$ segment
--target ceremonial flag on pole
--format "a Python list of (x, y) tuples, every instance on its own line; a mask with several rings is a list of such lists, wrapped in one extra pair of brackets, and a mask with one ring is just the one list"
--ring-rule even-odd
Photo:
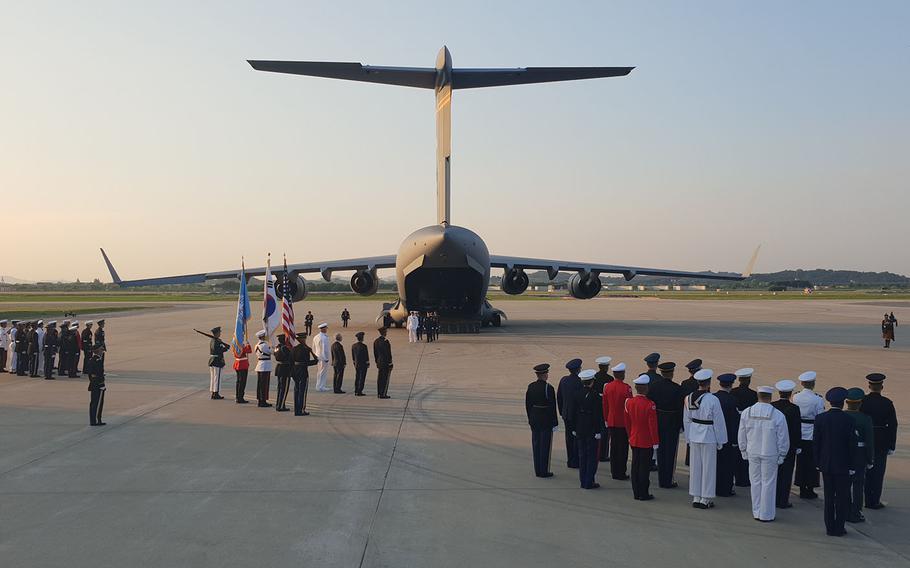
[(290, 279), (286, 262), (286, 257), (284, 257), (284, 270), (282, 288), (282, 311), (281, 315), (282, 323), (282, 329), (290, 345), (293, 346), (297, 344), (296, 334), (295, 330), (293, 305), (291, 295)]
[(274, 287), (274, 278), (271, 273), (270, 262), (270, 254), (269, 254), (265, 276), (263, 304), (263, 327), (270, 344), (275, 330), (280, 326), (280, 315), (277, 309), (277, 299)]
[(245, 265), (242, 259), (242, 269), (240, 277), (240, 289), (238, 299), (236, 321), (233, 339), (231, 343), (232, 351), (235, 357), (242, 357), (243, 347), (248, 344), (247, 322), (251, 317), (251, 307), (249, 298), (245, 273)]

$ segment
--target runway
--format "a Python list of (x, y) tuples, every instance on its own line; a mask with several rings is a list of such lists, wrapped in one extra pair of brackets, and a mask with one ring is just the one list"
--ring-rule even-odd
[[(659, 489), (652, 474), (653, 502), (634, 502), (628, 482), (612, 481), (601, 463), (599, 491), (580, 491), (576, 471), (566, 469), (561, 430), (554, 438), (553, 479), (534, 478), (522, 398), (534, 363), (553, 363), (552, 384), (558, 382), (563, 362), (577, 356), (590, 368), (598, 355), (610, 355), (636, 372), (643, 369), (642, 357), (653, 350), (681, 364), (699, 356), (718, 373), (749, 365), (756, 369), (753, 387), (816, 369), (820, 392), (834, 385), (865, 386), (864, 375), (875, 370), (889, 375), (885, 393), (895, 401), (900, 422), (907, 424), (910, 392), (903, 386), (910, 355), (899, 326), (894, 349), (881, 349), (878, 324), (886, 308), (903, 321), (910, 319), (910, 305), (825, 301), (686, 301), (641, 299), (493, 301), (511, 317), (502, 327), (473, 335), (443, 336), (438, 343), (410, 345), (404, 330), (391, 330), (395, 367), (388, 401), (375, 398), (375, 367), (370, 367), (366, 397), (353, 398), (353, 369), (346, 371), (346, 395), (310, 392), (308, 418), (233, 403), (233, 374), (226, 371), (221, 402), (208, 399), (207, 341), (191, 331), (219, 325), (232, 329), (233, 303), (203, 303), (108, 316), (106, 427), (88, 428), (86, 378), (47, 381), (0, 374), (0, 555), (4, 567), (85, 566), (437, 566), (766, 566), (770, 564), (910, 566), (910, 546), (903, 525), (910, 510), (910, 470), (905, 426), (898, 432), (898, 452), (889, 459), (883, 510), (866, 512), (868, 523), (848, 526), (849, 535), (839, 540), (825, 536), (821, 502), (799, 501), (770, 524), (752, 520), (747, 489), (707, 511), (691, 509), (685, 467), (678, 469), (679, 489)], [(361, 328), (372, 343), (379, 303), (320, 301), (297, 304), (299, 319), (309, 309), (349, 343)], [(342, 331), (338, 314), (345, 305), (352, 311), (352, 326)]]

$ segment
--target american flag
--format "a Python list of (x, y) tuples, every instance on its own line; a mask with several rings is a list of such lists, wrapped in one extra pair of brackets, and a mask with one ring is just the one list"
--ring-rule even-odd
[(284, 270), (282, 288), (282, 311), (281, 315), (282, 325), (282, 330), (285, 335), (289, 345), (293, 346), (297, 344), (294, 322), (294, 314), (291, 293), (290, 279), (285, 256), (284, 261)]

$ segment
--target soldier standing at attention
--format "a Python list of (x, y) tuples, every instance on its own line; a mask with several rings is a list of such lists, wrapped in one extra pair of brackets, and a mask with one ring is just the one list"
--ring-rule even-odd
[(79, 330), (79, 322), (77, 320), (72, 322), (72, 329), (71, 340), (73, 344), (71, 351), (72, 355), (72, 359), (70, 363), (69, 372), (69, 376), (72, 378), (76, 378), (81, 376), (79, 373), (79, 363), (83, 350), (83, 342), (81, 333)]
[(727, 442), (727, 431), (722, 409), (719, 400), (710, 391), (710, 381), (714, 372), (710, 369), (702, 369), (694, 375), (699, 384), (699, 390), (687, 396), (685, 400), (683, 420), (686, 438), (691, 448), (689, 494), (693, 497), (692, 507), (702, 509), (713, 508), (716, 492), (717, 454)]
[[(686, 364), (686, 367), (690, 376), (681, 382), (684, 398), (698, 389), (698, 384), (693, 375), (702, 368), (703, 363), (702, 359), (695, 359)], [(684, 462), (687, 467), (690, 463), (690, 449), (688, 444), (686, 444), (686, 453)]]
[[(656, 406), (647, 396), (650, 382), (650, 377), (646, 374), (642, 374), (634, 381), (636, 397), (625, 399), (623, 411), (624, 421), (629, 430), (628, 443), (632, 448), (631, 482), (633, 491), (633, 495), (636, 500), (647, 501), (655, 498), (649, 491), (650, 483), (650, 458), (659, 443)], [(611, 466), (616, 463), (614, 456)]]
[(791, 395), (797, 384), (791, 380), (780, 380), (775, 385), (780, 397), (778, 401), (771, 402), (772, 406), (781, 412), (785, 417), (787, 429), (789, 448), (784, 460), (778, 467), (776, 483), (776, 509), (786, 509), (792, 507), (789, 499), (790, 489), (793, 484), (793, 476), (796, 457), (801, 439), (801, 409), (790, 401)]
[(864, 391), (860, 388), (852, 388), (847, 390), (846, 407), (846, 414), (852, 418), (857, 436), (856, 445), (854, 452), (852, 470), (850, 481), (850, 510), (847, 517), (847, 522), (854, 523), (861, 523), (866, 521), (862, 512), (863, 506), (866, 472), (874, 467), (874, 442), (873, 425), (871, 417), (859, 410), (864, 398)]
[(104, 348), (102, 352), (102, 361), (106, 358), (107, 347), (104, 327), (105, 327), (105, 319), (100, 319), (97, 323), (97, 330), (95, 333), (94, 340), (96, 344), (100, 343)]
[(312, 334), (312, 328), (314, 320), (314, 317), (311, 311), (308, 311), (304, 319), (305, 328), (305, 332), (308, 336)]
[(789, 450), (789, 442), (786, 419), (782, 413), (770, 403), (774, 388), (763, 386), (758, 388), (758, 401), (743, 412), (741, 416), (738, 437), (739, 448), (743, 458), (748, 460), (750, 469), (752, 512), (755, 519), (762, 522), (772, 522), (776, 516), (776, 498), (778, 468), (784, 461)]
[(601, 434), (603, 420), (602, 409), (602, 399), (593, 389), (594, 377), (596, 373), (592, 368), (580, 372), (578, 376), (582, 384), (582, 388), (576, 392), (574, 398), (570, 399), (568, 403), (578, 451), (580, 486), (584, 489), (596, 489), (601, 486), (595, 480), (598, 465), (597, 450)]
[(341, 314), (341, 318), (344, 329), (348, 327), (348, 322), (350, 319), (350, 313), (347, 308), (344, 308)]
[(286, 401), (289, 389), (290, 378), (292, 374), (292, 368), (293, 364), (291, 351), (288, 347), (286, 341), (286, 336), (282, 334), (277, 335), (278, 345), (274, 351), (275, 367), (275, 375), (277, 379), (277, 397), (275, 408), (277, 412), (284, 412), (289, 411), (286, 405)]
[(44, 358), (44, 378), (47, 380), (54, 380), (53, 374), (54, 370), (54, 360), (57, 352), (58, 344), (58, 336), (56, 328), (56, 321), (49, 321), (47, 327), (47, 329), (44, 340), (43, 352)]
[(738, 434), (740, 418), (739, 412), (736, 408), (735, 400), (731, 394), (732, 386), (736, 379), (735, 373), (724, 373), (717, 377), (719, 388), (715, 395), (720, 403), (727, 431), (727, 441), (718, 452), (717, 459), (716, 495), (722, 497), (735, 496), (734, 483), (734, 471), (741, 458), (738, 443)]
[(364, 332), (360, 331), (355, 334), (356, 342), (352, 345), (351, 352), (352, 361), (355, 371), (355, 396), (364, 396), (363, 390), (365, 385), (366, 374), (369, 367), (369, 354), (367, 346), (363, 342)]
[(649, 384), (648, 397), (656, 404), (659, 440), (659, 446), (657, 450), (658, 474), (659, 488), (674, 488), (678, 486), (674, 478), (675, 472), (680, 433), (683, 428), (682, 420), (684, 395), (681, 386), (673, 381), (676, 363), (672, 362), (663, 362), (658, 367), (663, 380)]
[(88, 363), (88, 368), (90, 400), (89, 411), (91, 426), (103, 426), (107, 424), (102, 421), (102, 413), (106, 388), (103, 358), (104, 346), (97, 343)]
[(565, 439), (568, 468), (579, 468), (579, 460), (576, 441), (571, 424), (572, 418), (568, 406), (573, 397), (582, 387), (578, 374), (582, 365), (582, 360), (577, 358), (569, 361), (565, 366), (570, 374), (561, 378), (557, 388), (557, 402), (559, 413), (563, 419), (565, 431)]
[(865, 499), (867, 508), (875, 510), (884, 508), (885, 504), (881, 501), (881, 497), (888, 456), (892, 455), (896, 448), (896, 440), (898, 424), (895, 409), (892, 401), (881, 394), (886, 376), (880, 373), (873, 373), (866, 376), (870, 391), (864, 398), (859, 411), (871, 416), (873, 424), (874, 450), (874, 467), (869, 471), (865, 483)]
[(19, 376), (24, 376), (27, 374), (28, 364), (28, 350), (29, 346), (28, 335), (28, 330), (26, 327), (26, 322), (19, 322), (16, 337), (16, 349), (17, 353), (16, 362), (16, 374)]
[(328, 369), (330, 365), (330, 346), (329, 339), (327, 335), (327, 323), (323, 322), (318, 325), (319, 331), (312, 341), (312, 349), (318, 360), (316, 383), (316, 391), (321, 392), (328, 391), (327, 383)]
[(798, 379), (802, 386), (802, 390), (793, 397), (793, 402), (800, 408), (801, 420), (801, 438), (796, 459), (796, 472), (794, 484), (800, 488), (800, 499), (815, 499), (819, 496), (813, 490), (820, 486), (820, 478), (813, 455), (814, 449), (813, 438), (815, 417), (825, 411), (824, 399), (814, 391), (817, 373), (813, 371), (806, 371), (800, 375)]
[(259, 341), (254, 349), (257, 359), (257, 364), (255, 369), (257, 373), (257, 393), (258, 407), (265, 408), (273, 406), (268, 401), (272, 365), (272, 348), (265, 339), (267, 335), (266, 330), (261, 330), (256, 334)]
[(547, 383), (550, 364), (539, 364), (534, 367), (537, 379), (528, 385), (525, 400), (527, 418), (532, 434), (532, 450), (535, 475), (542, 478), (548, 478), (554, 476), (550, 469), (550, 461), (553, 433), (557, 430), (558, 426), (555, 389)]
[(892, 322), (888, 314), (885, 314), (881, 324), (882, 334), (884, 341), (884, 348), (890, 348), (890, 343), (895, 340), (894, 332), (894, 328), (895, 322)]
[(346, 356), (342, 341), (343, 337), (340, 333), (336, 333), (335, 340), (331, 346), (331, 355), (333, 371), (333, 392), (336, 394), (345, 394), (345, 390), (342, 390), (344, 375), (346, 364)]
[(27, 334), (28, 346), (27, 356), (28, 358), (28, 373), (30, 377), (34, 378), (38, 376), (38, 366), (40, 346), (39, 336), (37, 331), (39, 321), (34, 324), (32, 324)]
[(249, 364), (249, 360), (248, 355), (252, 353), (252, 348), (245, 340), (239, 353), (234, 352), (234, 359), (233, 368), (236, 374), (236, 384), (235, 401), (239, 404), (245, 404), (249, 402), (245, 400), (245, 391), (248, 378)]
[(83, 366), (83, 373), (85, 362), (87, 361), (91, 354), (94, 343), (94, 336), (92, 330), (93, 322), (90, 320), (85, 322), (85, 327), (81, 333), (82, 348), (84, 357)]
[(8, 322), (5, 318), (0, 321), (0, 373), (6, 373), (6, 368), (7, 354), (9, 347), (9, 331), (7, 328)]
[(386, 337), (387, 329), (385, 326), (378, 328), (379, 336), (374, 340), (373, 349), (374, 359), (378, 369), (377, 386), (377, 397), (381, 399), (389, 399), (388, 390), (390, 379), (390, 375), (393, 367), (391, 347), (390, 343)]
[(649, 392), (656, 382), (658, 382), (663, 379), (658, 370), (660, 359), (660, 354), (655, 352), (645, 356), (644, 361), (647, 366), (647, 371), (643, 374), (647, 374), (651, 379), (649, 386)]
[(37, 367), (35, 376), (44, 376), (44, 340), (46, 333), (45, 325), (43, 321), (39, 319), (36, 331), (38, 343), (38, 356)]
[(632, 392), (630, 386), (624, 382), (626, 370), (626, 364), (622, 362), (613, 367), (614, 380), (605, 386), (603, 397), (603, 412), (606, 425), (610, 434), (611, 464), (611, 477), (616, 480), (628, 480), (627, 468), (629, 453), (629, 439), (626, 420), (625, 407), (626, 400), (632, 398)]
[[(613, 377), (609, 374), (609, 369), (612, 358), (608, 356), (600, 356), (595, 361), (598, 366), (598, 370), (595, 375), (594, 384), (594, 390), (600, 395), (603, 403), (603, 395), (605, 386), (613, 381)], [(599, 442), (598, 457), (600, 462), (609, 462), (610, 460), (608, 427), (607, 429), (605, 421), (601, 431), (601, 438)]]
[(294, 382), (294, 416), (306, 416), (310, 414), (306, 410), (306, 402), (308, 386), (308, 367), (317, 364), (318, 360), (315, 356), (310, 348), (306, 343), (306, 333), (297, 333), (298, 344), (294, 346), (292, 350), (293, 368), (292, 375)]
[(849, 488), (853, 454), (856, 443), (856, 437), (853, 420), (842, 409), (848, 391), (842, 387), (836, 387), (829, 390), (825, 397), (831, 405), (829, 410), (818, 415), (815, 420), (814, 429), (814, 457), (816, 465), (822, 474), (824, 483), (824, 516), (827, 535), (840, 537), (846, 535), (845, 524), (849, 512), (850, 500)]
[(220, 400), (224, 398), (220, 393), (221, 378), (224, 365), (225, 367), (224, 353), (230, 349), (229, 345), (220, 339), (221, 331), (221, 327), (217, 326), (211, 329), (211, 333), (214, 337), (210, 341), (210, 355), (208, 363), (210, 372), (210, 391), (212, 400)]
[(18, 333), (18, 320), (11, 320), (11, 327), (7, 337), (8, 337), (7, 353), (9, 362), (8, 372), (12, 374), (18, 372), (17, 363), (17, 347), (16, 336)]
[[(739, 381), (739, 385), (730, 391), (736, 401), (737, 410), (741, 413), (749, 407), (757, 402), (757, 392), (749, 387), (755, 370), (751, 368), (742, 368), (734, 372)], [(735, 486), (740, 487), (749, 487), (751, 484), (749, 473), (749, 462), (743, 459), (738, 461), (737, 466), (734, 472), (735, 480)]]

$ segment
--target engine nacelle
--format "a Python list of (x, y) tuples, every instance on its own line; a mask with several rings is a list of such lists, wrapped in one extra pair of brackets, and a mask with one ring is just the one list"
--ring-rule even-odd
[[(308, 293), (305, 279), (301, 276), (292, 274), (292, 276), (289, 282), (289, 289), (292, 302), (299, 302), (305, 299)], [(283, 298), (283, 285), (284, 281), (283, 274), (276, 274), (275, 289), (276, 296), (279, 300)]]
[(350, 284), (352, 291), (363, 296), (368, 296), (374, 294), (378, 289), (379, 279), (375, 271), (357, 271), (351, 276)]
[(598, 295), (602, 288), (602, 284), (598, 275), (591, 273), (575, 273), (569, 278), (568, 287), (570, 293), (574, 298), (581, 299), (590, 299)]
[(505, 271), (501, 281), (501, 290), (507, 294), (512, 295), (519, 295), (527, 290), (529, 283), (529, 278), (523, 269), (517, 269), (513, 268)]

